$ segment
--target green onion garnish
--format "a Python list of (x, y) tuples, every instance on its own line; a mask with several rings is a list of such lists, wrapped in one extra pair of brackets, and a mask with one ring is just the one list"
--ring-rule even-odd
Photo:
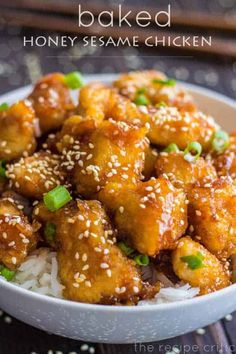
[(72, 199), (69, 192), (68, 191), (65, 186), (58, 186), (52, 190), (46, 194), (45, 194), (43, 199), (44, 201), (45, 206), (51, 211), (55, 211), (59, 209), (69, 202)]
[(55, 239), (56, 229), (56, 225), (50, 222), (47, 222), (44, 229), (44, 235), (46, 240), (50, 243), (54, 241)]
[(196, 255), (193, 255), (185, 256), (181, 257), (181, 260), (189, 265), (187, 266), (192, 270), (198, 269), (203, 267), (203, 262), (204, 256), (199, 252), (198, 251)]
[(82, 76), (80, 72), (75, 71), (75, 72), (68, 73), (68, 74), (64, 76), (64, 79), (67, 86), (71, 89), (78, 89), (82, 87), (83, 85), (83, 80)]
[(135, 250), (123, 242), (119, 242), (118, 245), (118, 246), (124, 254), (128, 256), (135, 252)]
[(4, 177), (5, 179), (6, 175), (6, 162), (4, 160), (0, 160), (0, 177)]
[(172, 86), (176, 85), (176, 80), (172, 79), (154, 79), (153, 82), (155, 84), (165, 85), (168, 86)]
[(143, 266), (147, 266), (149, 263), (149, 257), (146, 255), (142, 255), (140, 254), (134, 257), (134, 261), (135, 261), (137, 265)]
[(220, 130), (219, 131), (215, 133), (212, 142), (212, 146), (213, 150), (219, 153), (221, 153), (225, 151), (228, 148), (229, 144), (229, 136), (227, 132)]
[(202, 152), (202, 147), (200, 143), (196, 142), (190, 142), (184, 152), (184, 159), (189, 162), (196, 162), (200, 156)]
[(177, 145), (173, 143), (169, 144), (164, 150), (164, 152), (170, 153), (174, 152), (178, 152), (180, 151)]
[(0, 111), (4, 111), (8, 109), (9, 107), (10, 106), (6, 103), (2, 103), (1, 105), (0, 103)]
[(142, 87), (144, 88), (139, 88), (136, 93), (139, 95), (140, 94), (145, 94), (146, 92), (146, 88)]
[(157, 107), (155, 108), (167, 107), (167, 104), (163, 101), (160, 102), (155, 105)]
[(4, 277), (7, 281), (11, 281), (14, 277), (16, 272), (9, 269), (1, 265), (0, 270), (0, 275)]
[(150, 102), (148, 98), (143, 94), (140, 94), (135, 98), (134, 103), (139, 106), (143, 105), (147, 105), (151, 103)]

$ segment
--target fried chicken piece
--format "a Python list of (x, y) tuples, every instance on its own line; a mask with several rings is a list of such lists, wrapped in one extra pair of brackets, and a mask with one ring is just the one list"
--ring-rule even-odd
[(195, 185), (203, 185), (212, 181), (217, 178), (217, 174), (214, 167), (210, 161), (206, 161), (203, 157), (199, 157), (197, 161), (192, 163), (185, 160), (182, 152), (173, 152), (169, 153), (165, 152), (161, 152), (158, 156), (155, 167), (157, 176), (163, 175), (163, 174), (167, 175), (171, 182), (178, 188), (182, 188), (187, 191)]
[(99, 194), (99, 198), (114, 215), (114, 221), (120, 235), (125, 236), (129, 241), (131, 245), (141, 253), (151, 256), (156, 256), (161, 250), (174, 249), (177, 239), (183, 235), (187, 227), (187, 215), (186, 200), (184, 192), (180, 189), (176, 189), (167, 179), (163, 178), (157, 179), (153, 178), (147, 182), (141, 182), (136, 186), (122, 186), (115, 184), (110, 184), (103, 190)]
[(78, 193), (85, 197), (90, 198), (94, 196), (97, 192), (109, 182), (116, 182), (128, 184), (134, 184), (142, 178), (141, 172), (144, 166), (145, 155), (144, 153), (149, 143), (145, 136), (146, 132), (146, 128), (141, 128), (122, 122), (116, 122), (112, 120), (104, 121), (97, 127), (94, 120), (82, 120), (78, 117), (73, 117), (66, 121), (60, 136), (59, 143), (57, 144), (58, 150), (62, 153), (64, 161), (62, 165), (67, 172), (71, 174), (72, 182), (76, 187)]
[(2, 263), (8, 268), (13, 270), (17, 268), (21, 264), (32, 249), (36, 247), (37, 237), (33, 229), (26, 216), (25, 217), (14, 202), (9, 200), (9, 198), (2, 198), (0, 201), (0, 263)]
[(118, 94), (117, 91), (103, 84), (94, 82), (87, 85), (83, 87), (80, 91), (78, 114), (88, 119), (94, 119), (98, 123), (99, 123), (106, 119), (112, 118), (119, 121), (128, 120), (135, 124), (135, 119), (141, 117), (141, 113), (136, 105), (126, 98)]
[(219, 175), (220, 176), (224, 176), (228, 175), (232, 177), (234, 179), (236, 179), (236, 132), (231, 134), (230, 139), (229, 147), (222, 153), (213, 155), (213, 162)]
[(4, 160), (8, 161), (32, 154), (36, 148), (36, 143), (34, 127), (35, 114), (28, 100), (20, 101), (16, 103), (9, 108), (5, 110), (0, 112), (0, 160)]
[(198, 141), (202, 146), (204, 150), (210, 149), (209, 148), (213, 134), (218, 130), (218, 126), (215, 122), (212, 117), (208, 116), (201, 112), (197, 111), (192, 113), (179, 111), (176, 107), (164, 107), (162, 106), (158, 108), (151, 108), (143, 107), (142, 109), (144, 116), (142, 120), (142, 125), (147, 123), (150, 125), (150, 129), (147, 135), (151, 142), (151, 143), (163, 146), (167, 146), (172, 143), (175, 143), (181, 149), (185, 149), (188, 144), (194, 141)]
[(61, 209), (52, 213), (48, 211), (42, 203), (36, 206), (35, 212), (37, 220), (42, 223), (51, 222), (56, 225), (56, 239), (58, 243), (58, 253), (59, 271), (62, 283), (65, 286), (64, 295), (68, 299), (82, 302), (91, 303), (111, 304), (132, 302), (137, 300), (143, 287), (140, 276), (140, 273), (133, 260), (127, 259), (120, 250), (114, 243), (116, 235), (102, 206), (98, 201), (86, 201), (78, 200), (75, 202), (71, 202)]
[(223, 178), (223, 177), (206, 186), (202, 187), (196, 187), (189, 191), (188, 197), (189, 199), (189, 220), (190, 228), (198, 241), (204, 245), (211, 253), (222, 259), (236, 253), (236, 183), (229, 178)]
[(148, 100), (152, 105), (157, 105), (161, 103), (165, 103), (167, 105), (176, 107), (181, 110), (190, 112), (194, 111), (196, 107), (190, 94), (178, 85), (172, 80), (170, 81), (163, 73), (153, 70), (148, 71), (139, 71), (123, 74), (114, 82), (114, 86), (119, 89), (119, 92), (123, 95), (134, 101), (138, 95), (142, 93)]
[(78, 114), (89, 119), (93, 119), (99, 122), (103, 121), (105, 118), (106, 112), (108, 108), (109, 104), (111, 89), (101, 83), (97, 82), (93, 82), (81, 88), (79, 95), (79, 101)]
[(179, 278), (193, 287), (199, 287), (200, 291), (200, 295), (210, 293), (228, 286), (230, 285), (230, 273), (227, 268), (227, 265), (223, 266), (221, 262), (203, 246), (197, 242), (193, 241), (190, 237), (182, 237), (178, 242), (177, 248), (173, 251), (172, 256), (172, 262), (174, 271)]
[(75, 107), (71, 98), (70, 91), (64, 80), (64, 75), (60, 73), (53, 73), (45, 76), (38, 81), (35, 86), (32, 92), (28, 97), (32, 104), (36, 114), (36, 116), (39, 120), (40, 126), (42, 133), (45, 133), (57, 129), (61, 127), (64, 121), (75, 108)]
[(57, 186), (61, 184), (65, 184), (65, 174), (60, 166), (61, 162), (61, 159), (59, 155), (53, 154), (47, 153), (49, 152), (40, 151), (31, 156), (26, 158), (22, 158), (16, 163), (7, 165), (7, 170), (6, 174), (10, 180), (10, 187), (26, 197), (37, 199), (41, 199), (43, 195)]

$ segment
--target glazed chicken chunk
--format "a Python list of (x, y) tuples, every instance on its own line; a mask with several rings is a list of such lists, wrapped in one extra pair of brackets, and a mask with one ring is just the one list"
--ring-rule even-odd
[(118, 184), (110, 184), (98, 194), (100, 199), (114, 215), (114, 221), (120, 235), (125, 236), (132, 247), (141, 253), (151, 256), (156, 256), (162, 250), (174, 249), (177, 239), (183, 235), (187, 227), (187, 215), (185, 194), (182, 190), (174, 188), (172, 184), (165, 178), (157, 179), (153, 178), (147, 182), (141, 182), (136, 186), (132, 187), (126, 186), (121, 186)]
[(10, 161), (19, 158), (23, 156), (27, 156), (31, 154), (35, 151), (36, 145), (35, 132), (34, 128), (35, 114), (28, 100), (20, 101), (16, 103), (9, 108), (0, 112), (0, 160)]
[(118, 88), (120, 93), (135, 102), (140, 95), (144, 95), (149, 103), (153, 105), (157, 105), (161, 103), (164, 103), (169, 106), (173, 106), (185, 111), (190, 111), (190, 112), (195, 110), (195, 105), (193, 102), (193, 98), (183, 89), (176, 84), (175, 80), (171, 80), (166, 77), (163, 73), (157, 71), (152, 70), (148, 71), (143, 71), (133, 72), (121, 75), (114, 83), (114, 87)]
[(187, 145), (193, 141), (197, 141), (202, 145), (203, 149), (208, 150), (211, 142), (212, 137), (218, 128), (218, 125), (214, 122), (213, 118), (199, 111), (191, 113), (187, 112), (180, 112), (176, 107), (161, 106), (157, 108), (148, 108), (144, 106), (142, 108), (143, 116), (141, 123), (146, 125), (149, 124), (148, 138), (150, 139), (151, 143), (163, 146), (167, 146), (172, 143), (174, 143), (181, 149), (185, 149)]
[(82, 116), (88, 119), (94, 119), (98, 123), (106, 119), (112, 118), (118, 121), (127, 120), (134, 124), (136, 119), (141, 117), (142, 115), (137, 106), (128, 99), (117, 93), (117, 91), (103, 84), (94, 82), (83, 87), (80, 91), (78, 113)]
[(232, 177), (234, 180), (236, 177), (236, 133), (232, 133), (230, 137), (229, 145), (228, 147), (223, 153), (215, 154), (213, 158), (214, 164), (219, 175), (220, 176), (224, 176), (228, 175)]
[(197, 239), (201, 243), (212, 253), (221, 259), (230, 256), (236, 252), (236, 184), (229, 178), (223, 178), (223, 177), (206, 186), (193, 188), (189, 193), (189, 217), (190, 229)]
[(101, 204), (97, 201), (87, 201), (77, 200), (76, 202), (72, 202), (65, 207), (56, 212), (52, 213), (47, 210), (44, 205), (40, 203), (35, 210), (35, 216), (39, 222), (45, 223), (50, 222), (56, 224), (56, 240), (58, 243), (58, 253), (59, 271), (62, 283), (65, 287), (64, 296), (69, 299), (82, 302), (107, 304), (132, 302), (139, 294), (142, 288), (140, 274), (133, 261), (126, 258), (115, 244), (115, 233)]
[(40, 128), (42, 133), (44, 133), (57, 129), (61, 127), (64, 121), (75, 108), (70, 95), (70, 90), (66, 84), (64, 79), (64, 75), (60, 73), (53, 73), (48, 75), (47, 75), (38, 81), (35, 86), (32, 93), (28, 97), (32, 104), (39, 122)]
[(71, 174), (72, 178), (72, 182), (76, 187), (78, 193), (85, 197), (90, 198), (109, 182), (118, 182), (128, 184), (134, 184), (143, 177), (141, 173), (144, 167), (145, 151), (149, 143), (145, 136), (146, 129), (131, 125), (124, 122), (116, 122), (112, 120), (104, 121), (97, 127), (94, 120), (87, 120), (81, 121), (79, 118), (73, 117), (64, 124), (60, 141), (57, 145), (60, 152), (62, 153), (64, 161), (62, 164), (66, 172)]
[(227, 264), (223, 265), (220, 261), (203, 246), (197, 242), (193, 241), (190, 237), (184, 237), (179, 240), (177, 247), (172, 254), (172, 262), (174, 271), (179, 278), (193, 287), (199, 287), (201, 295), (213, 292), (220, 289), (230, 285), (230, 273), (227, 268)]
[(215, 169), (210, 161), (206, 161), (203, 157), (199, 157), (194, 163), (185, 160), (184, 156), (182, 152), (173, 152), (169, 153), (165, 152), (161, 152), (158, 156), (155, 167), (157, 176), (165, 174), (177, 188), (182, 188), (186, 190), (186, 191), (190, 189), (195, 185), (203, 185), (212, 181), (217, 178), (217, 174)]
[(49, 153), (49, 152), (40, 151), (36, 153), (29, 157), (22, 158), (17, 162), (8, 165), (6, 174), (10, 181), (10, 187), (21, 194), (27, 197), (37, 199), (41, 199), (45, 193), (56, 187), (57, 185), (64, 184), (65, 180), (65, 175), (62, 170), (60, 166), (61, 160), (59, 155)]
[(27, 218), (17, 206), (11, 198), (1, 198), (0, 201), (0, 262), (8, 268), (12, 270), (16, 269), (24, 260), (31, 250), (35, 248), (37, 241), (37, 237), (32, 227)]

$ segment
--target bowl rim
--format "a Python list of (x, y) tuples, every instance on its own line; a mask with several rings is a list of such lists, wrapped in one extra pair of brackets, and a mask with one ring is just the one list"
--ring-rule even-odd
[[(155, 304), (150, 304), (143, 306), (122, 306), (91, 304), (85, 303), (59, 298), (37, 293), (23, 288), (0, 277), (0, 290), (3, 286), (7, 291), (14, 291), (17, 295), (25, 297), (29, 299), (41, 302), (46, 302), (53, 305), (60, 305), (66, 308), (72, 307), (78, 310), (91, 310), (97, 312), (121, 313), (122, 312), (134, 313), (145, 312), (151, 312), (154, 310), (173, 310), (180, 307), (186, 307), (206, 302), (209, 300), (214, 300), (229, 293), (236, 291), (236, 284), (234, 284), (209, 294), (203, 295), (189, 299), (167, 303)], [(199, 85), (192, 84), (177, 80), (178, 83), (192, 92), (200, 94), (219, 101), (222, 103), (227, 105), (236, 110), (236, 101), (232, 98), (225, 96), (225, 95)], [(0, 102), (12, 101), (14, 96), (20, 96), (28, 92), (33, 86), (29, 85), (11, 91), (0, 96)], [(90, 74), (84, 75), (85, 79), (85, 82), (97, 80), (109, 82), (115, 79), (120, 74)]]

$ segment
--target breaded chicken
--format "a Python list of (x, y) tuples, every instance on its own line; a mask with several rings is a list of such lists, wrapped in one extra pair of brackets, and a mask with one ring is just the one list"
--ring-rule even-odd
[(106, 114), (109, 105), (111, 90), (110, 88), (100, 83), (94, 82), (82, 87), (79, 94), (79, 101), (78, 114), (89, 119), (93, 119), (98, 122), (104, 121)]
[(182, 152), (173, 152), (169, 153), (163, 152), (158, 155), (155, 168), (157, 177), (158, 176), (165, 174), (177, 188), (182, 188), (186, 190), (186, 191), (190, 189), (195, 185), (203, 185), (212, 181), (217, 178), (217, 174), (214, 167), (210, 161), (206, 161), (203, 157), (199, 157), (196, 162), (190, 162), (185, 160)]
[(78, 193), (85, 197), (90, 198), (109, 182), (117, 182), (127, 184), (134, 184), (142, 178), (141, 172), (144, 166), (145, 155), (144, 153), (150, 143), (145, 136), (146, 129), (142, 128), (122, 122), (116, 122), (112, 120), (104, 121), (97, 127), (94, 120), (82, 120), (78, 117), (73, 117), (67, 120), (60, 135), (60, 140), (57, 145), (59, 151), (62, 153), (64, 161), (62, 164), (66, 172), (71, 174), (72, 183), (76, 186)]
[(3, 111), (0, 111), (0, 160), (4, 160), (9, 161), (25, 156), (31, 155), (35, 151), (36, 145), (35, 133), (34, 126), (35, 114), (28, 100), (20, 101), (16, 103), (9, 108)]
[(203, 244), (209, 251), (221, 259), (230, 256), (236, 252), (236, 183), (229, 178), (223, 178), (223, 177), (204, 187), (196, 187), (189, 191), (188, 195), (189, 201), (189, 219), (190, 229), (193, 233), (199, 242)]
[(134, 102), (139, 94), (145, 95), (145, 96), (152, 105), (156, 105), (160, 103), (164, 103), (169, 106), (173, 106), (179, 109), (184, 111), (188, 111), (193, 112), (196, 108), (193, 99), (186, 91), (174, 82), (174, 80), (169, 80), (163, 73), (152, 70), (148, 71), (140, 71), (123, 74), (114, 82), (114, 86), (119, 89), (119, 92), (123, 95), (129, 98)]
[(32, 104), (36, 114), (36, 116), (39, 120), (40, 128), (43, 133), (49, 132), (56, 129), (60, 128), (64, 121), (75, 108), (71, 98), (70, 91), (64, 80), (64, 75), (60, 73), (52, 73), (41, 78), (36, 84), (32, 92), (28, 97)]
[(176, 189), (167, 179), (163, 178), (156, 179), (154, 178), (146, 182), (140, 182), (136, 187), (122, 186), (115, 184), (110, 184), (103, 190), (99, 194), (99, 198), (114, 215), (114, 221), (120, 235), (126, 237), (129, 241), (132, 247), (136, 249), (141, 253), (151, 256), (156, 256), (162, 250), (174, 249), (177, 239), (183, 235), (187, 227), (187, 219), (186, 200), (184, 192), (180, 189)]
[(134, 262), (125, 257), (118, 247), (114, 244), (116, 235), (101, 204), (97, 201), (87, 201), (77, 200), (76, 202), (72, 202), (58, 211), (52, 213), (48, 211), (42, 203), (36, 206), (35, 212), (37, 220), (42, 223), (50, 222), (56, 224), (56, 240), (58, 244), (58, 253), (59, 271), (62, 283), (65, 287), (64, 296), (69, 299), (82, 302), (107, 304), (132, 302), (138, 299), (139, 294), (142, 289), (142, 284), (139, 271)]
[(136, 119), (141, 117), (142, 115), (137, 106), (128, 99), (117, 93), (117, 91), (103, 84), (94, 82), (89, 84), (85, 86), (80, 90), (79, 101), (78, 114), (82, 116), (87, 119), (94, 119), (98, 123), (99, 123), (106, 119), (112, 118), (119, 121), (129, 121), (134, 124)]
[(7, 167), (7, 176), (10, 180), (10, 186), (15, 190), (21, 194), (27, 197), (37, 199), (41, 199), (43, 195), (52, 189), (61, 184), (65, 184), (65, 175), (60, 165), (61, 163), (61, 159), (59, 155), (47, 153), (49, 152), (40, 151), (27, 158), (22, 158), (17, 162), (13, 164), (9, 164)]
[(231, 134), (230, 138), (229, 147), (222, 153), (213, 155), (213, 162), (219, 175), (220, 176), (224, 176), (228, 175), (232, 177), (234, 179), (236, 179), (236, 132), (232, 134)]
[(36, 247), (37, 237), (33, 229), (26, 216), (18, 209), (17, 205), (8, 199), (0, 199), (0, 263), (3, 263), (7, 268), (15, 270), (24, 260), (28, 254), (32, 249)]
[(199, 287), (201, 295), (205, 294), (210, 293), (223, 288), (230, 285), (230, 274), (227, 268), (227, 265), (223, 266), (221, 262), (203, 246), (197, 242), (193, 241), (190, 237), (182, 237), (178, 242), (177, 248), (173, 251), (172, 256), (172, 263), (174, 271), (179, 278), (193, 287)]
[(208, 116), (201, 112), (197, 111), (192, 113), (179, 111), (177, 108), (162, 106), (158, 108), (151, 108), (143, 107), (142, 109), (144, 116), (142, 119), (142, 124), (146, 124), (149, 123), (150, 128), (148, 133), (148, 137), (153, 144), (157, 144), (163, 146), (167, 146), (172, 143), (175, 143), (181, 149), (185, 149), (190, 142), (197, 141), (202, 145), (203, 149), (208, 150), (210, 145), (213, 134), (218, 130), (218, 126), (215, 122), (212, 117)]

